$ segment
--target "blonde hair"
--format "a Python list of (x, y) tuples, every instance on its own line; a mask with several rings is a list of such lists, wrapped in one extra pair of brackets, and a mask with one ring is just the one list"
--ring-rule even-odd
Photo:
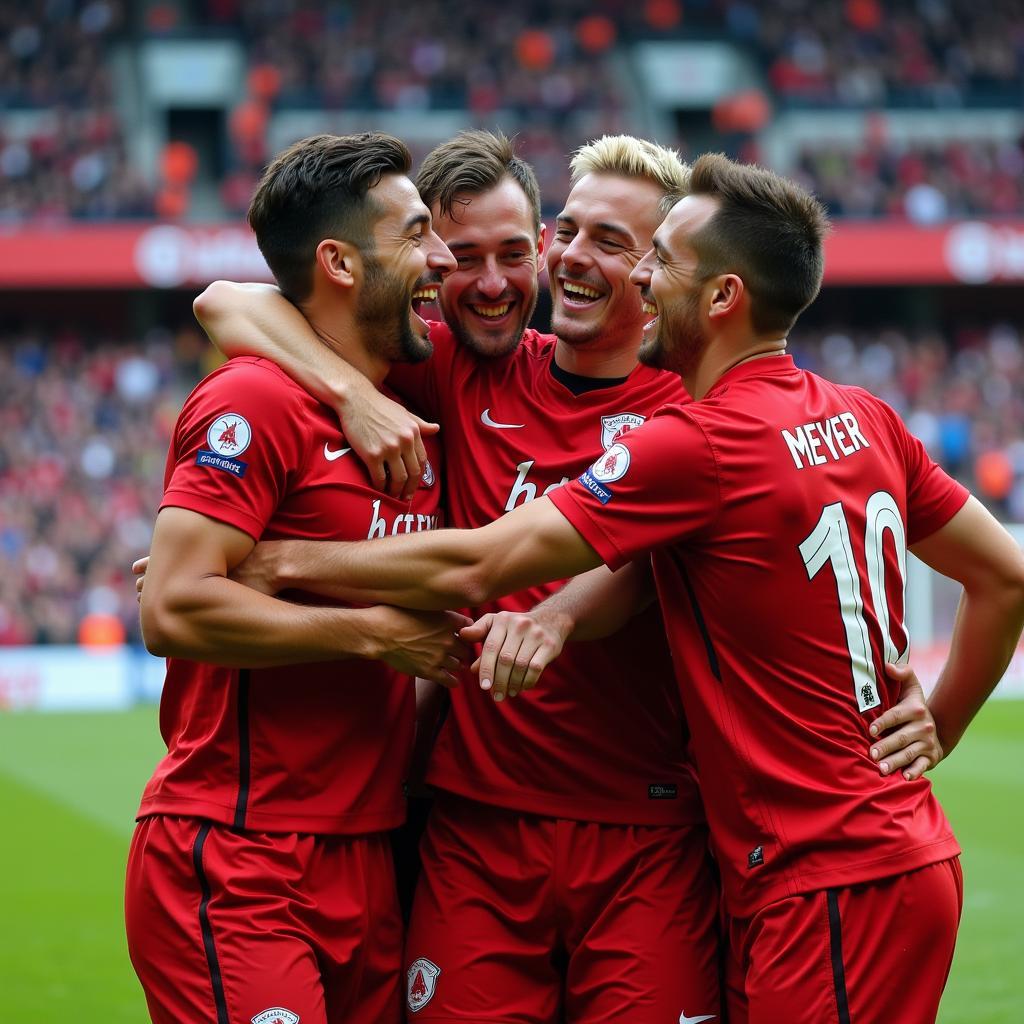
[(570, 162), (571, 179), (574, 186), (586, 174), (610, 174), (647, 180), (660, 187), (665, 195), (659, 208), (663, 214), (690, 191), (690, 167), (680, 157), (676, 151), (644, 139), (626, 135), (605, 135), (580, 147), (573, 155)]

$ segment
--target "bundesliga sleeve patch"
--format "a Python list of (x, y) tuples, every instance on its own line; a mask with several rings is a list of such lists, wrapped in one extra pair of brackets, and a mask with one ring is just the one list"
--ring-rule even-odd
[(603, 504), (607, 504), (614, 494), (607, 485), (622, 478), (628, 469), (630, 462), (630, 452), (622, 443), (615, 443), (579, 478), (579, 482)]
[(251, 427), (245, 418), (235, 413), (226, 413), (218, 416), (213, 422), (207, 432), (207, 447), (198, 451), (195, 465), (206, 466), (228, 472), (241, 478), (245, 475), (247, 463), (238, 458), (250, 445), (252, 438)]

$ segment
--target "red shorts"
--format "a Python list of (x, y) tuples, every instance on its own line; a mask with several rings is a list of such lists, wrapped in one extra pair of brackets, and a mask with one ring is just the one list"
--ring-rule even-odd
[(904, 874), (845, 888), (823, 890), (774, 902), (750, 918), (729, 921), (729, 959), (726, 977), (730, 1024), (841, 1024), (895, 1020), (903, 1024), (933, 1024), (950, 967), (962, 905), (962, 874), (957, 857)]
[(718, 886), (707, 851), (707, 831), (701, 827), (619, 826), (524, 815), (444, 795), (436, 800), (422, 846), (422, 867), (406, 944), (407, 1019), (522, 1024), (624, 1022), (631, 1024), (674, 1024), (683, 1015), (719, 1014)]
[(151, 1017), (156, 1024), (328, 1024), (397, 1024), (401, 1019), (401, 929), (389, 841), (385, 834), (355, 837), (243, 832), (195, 819), (153, 815), (138, 823), (129, 852), (126, 887), (126, 920), (129, 954), (145, 991)]

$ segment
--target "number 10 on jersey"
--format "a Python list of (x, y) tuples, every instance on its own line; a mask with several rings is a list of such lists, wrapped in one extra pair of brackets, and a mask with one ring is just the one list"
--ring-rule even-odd
[[(843, 624), (851, 666), (854, 691), (859, 710), (863, 712), (879, 707), (880, 701), (861, 589), (861, 574), (856, 563), (846, 515), (841, 501), (825, 506), (816, 526), (798, 547), (810, 580), (827, 564), (831, 564), (837, 589), (839, 609)], [(879, 491), (870, 496), (866, 506), (866, 523), (864, 543), (866, 576), (873, 606), (881, 632), (884, 662), (904, 663), (909, 655), (909, 634), (904, 626), (906, 647), (900, 652), (891, 639), (890, 614), (885, 584), (884, 538), (886, 530), (891, 532), (900, 575), (901, 592), (906, 590), (906, 532), (895, 500), (889, 492)]]

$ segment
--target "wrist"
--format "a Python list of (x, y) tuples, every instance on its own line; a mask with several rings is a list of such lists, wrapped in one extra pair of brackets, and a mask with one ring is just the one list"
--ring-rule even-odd
[(544, 626), (557, 634), (563, 643), (569, 640), (576, 626), (575, 620), (566, 612), (541, 607), (533, 610), (533, 617)]

